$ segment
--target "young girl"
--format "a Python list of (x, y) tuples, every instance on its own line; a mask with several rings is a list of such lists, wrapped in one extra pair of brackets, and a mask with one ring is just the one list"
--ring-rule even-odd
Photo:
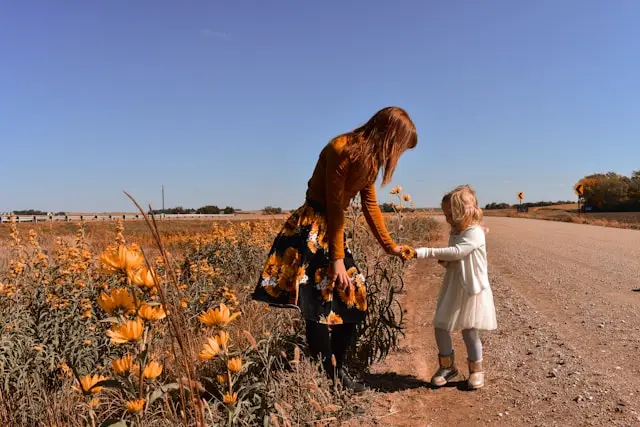
[(467, 384), (470, 389), (477, 389), (484, 386), (484, 378), (482, 346), (477, 330), (493, 330), (497, 328), (496, 316), (492, 292), (488, 278), (485, 234), (488, 230), (482, 224), (482, 211), (478, 206), (475, 192), (467, 185), (457, 188), (443, 197), (442, 208), (447, 221), (451, 227), (449, 246), (445, 248), (416, 248), (416, 258), (434, 258), (446, 268), (434, 318), (435, 337), (439, 352), (439, 368), (431, 379), (433, 386), (441, 387), (458, 374), (455, 363), (450, 332), (462, 329), (462, 336), (466, 346), (468, 358), (469, 376)]
[(345, 387), (360, 391), (364, 387), (350, 378), (344, 368), (345, 356), (355, 337), (357, 324), (364, 320), (367, 308), (366, 288), (363, 276), (355, 264), (354, 259), (345, 242), (344, 232), (345, 210), (354, 196), (360, 192), (363, 213), (377, 241), (390, 255), (402, 256), (402, 248), (395, 244), (388, 232), (376, 198), (375, 181), (381, 170), (383, 186), (390, 182), (399, 157), (407, 150), (417, 146), (417, 135), (415, 126), (406, 112), (399, 107), (387, 107), (377, 112), (363, 125), (330, 141), (321, 152), (306, 192), (306, 202), (289, 217), (273, 244), (253, 295), (254, 299), (274, 306), (298, 308), (306, 321), (307, 340), (312, 356), (322, 356), (324, 368), (332, 379), (336, 372)]

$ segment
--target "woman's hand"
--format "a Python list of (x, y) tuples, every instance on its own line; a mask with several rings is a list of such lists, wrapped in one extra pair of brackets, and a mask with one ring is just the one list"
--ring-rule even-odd
[(344, 263), (344, 259), (337, 259), (332, 262), (331, 267), (330, 276), (332, 281), (338, 290), (345, 290), (349, 286), (350, 282)]

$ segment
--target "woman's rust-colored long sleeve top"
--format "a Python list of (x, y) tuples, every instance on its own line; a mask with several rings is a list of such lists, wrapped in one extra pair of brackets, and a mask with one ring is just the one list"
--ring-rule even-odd
[(375, 187), (375, 182), (369, 182), (366, 171), (351, 162), (345, 152), (345, 148), (349, 137), (341, 136), (330, 141), (321, 152), (313, 174), (308, 183), (307, 198), (323, 204), (326, 210), (327, 227), (330, 255), (332, 260), (344, 258), (344, 225), (345, 211), (353, 197), (360, 193), (363, 213), (366, 220), (374, 235), (382, 247), (389, 253), (396, 245), (387, 230), (382, 213), (379, 207)]

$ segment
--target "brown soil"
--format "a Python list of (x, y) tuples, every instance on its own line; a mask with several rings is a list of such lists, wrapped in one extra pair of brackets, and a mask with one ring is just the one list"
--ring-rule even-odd
[(640, 294), (632, 291), (640, 287), (640, 239), (637, 231), (513, 218), (487, 218), (489, 266), (498, 318), (498, 331), (483, 333), (486, 380), (485, 389), (471, 392), (464, 390), (464, 378), (467, 374), (466, 353), (459, 332), (453, 335), (461, 373), (460, 382), (441, 389), (431, 389), (427, 383), (437, 365), (437, 354), (431, 321), (443, 271), (434, 261), (417, 261), (410, 267), (403, 303), (406, 313), (406, 335), (401, 348), (375, 369), (369, 380), (383, 390), (374, 396), (374, 425), (407, 426), (525, 425), (540, 426), (640, 426), (640, 369), (637, 362), (640, 345)]

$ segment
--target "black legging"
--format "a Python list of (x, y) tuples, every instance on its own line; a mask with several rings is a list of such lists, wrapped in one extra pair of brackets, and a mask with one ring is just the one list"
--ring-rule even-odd
[(329, 376), (333, 378), (334, 370), (331, 360), (333, 355), (336, 360), (336, 368), (341, 368), (344, 364), (347, 351), (350, 345), (352, 344), (356, 334), (356, 324), (331, 325), (331, 338), (329, 335), (329, 330), (327, 325), (318, 323), (313, 321), (306, 321), (306, 335), (311, 357), (315, 359), (322, 354), (322, 359), (323, 365)]

